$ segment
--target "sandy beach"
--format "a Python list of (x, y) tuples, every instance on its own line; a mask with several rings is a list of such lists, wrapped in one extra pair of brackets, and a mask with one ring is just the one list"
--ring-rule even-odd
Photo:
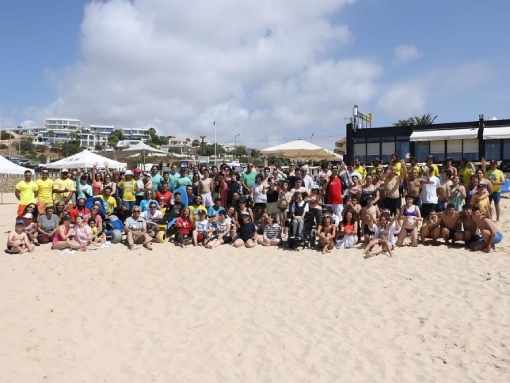
[[(337, 250), (325, 255), (313, 250), (292, 251), (274, 248), (236, 249), (226, 245), (214, 250), (190, 247), (181, 250), (170, 243), (154, 244), (152, 253), (140, 246), (132, 253), (123, 245), (114, 245), (102, 250), (65, 254), (44, 244), (28, 255), (0, 255), (0, 382), (315, 382), (510, 382), (510, 199), (502, 198), (502, 221), (497, 224), (505, 237), (494, 254), (476, 253), (459, 248), (418, 246), (399, 248), (391, 259), (384, 255), (364, 260), (361, 249)], [(5, 248), (7, 232), (13, 228), (16, 206), (13, 195), (4, 195), (0, 225), (0, 241)]]

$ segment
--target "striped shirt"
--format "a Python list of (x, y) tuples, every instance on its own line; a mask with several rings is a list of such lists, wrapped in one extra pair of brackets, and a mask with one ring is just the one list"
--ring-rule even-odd
[(273, 225), (266, 225), (264, 228), (264, 233), (267, 238), (271, 240), (271, 239), (275, 238), (279, 238), (281, 234), (281, 226), (277, 223), (273, 223)]

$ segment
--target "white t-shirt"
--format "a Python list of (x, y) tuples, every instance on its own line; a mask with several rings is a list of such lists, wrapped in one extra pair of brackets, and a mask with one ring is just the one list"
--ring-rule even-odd
[(255, 203), (267, 203), (267, 194), (264, 194), (262, 193), (264, 186), (263, 184), (259, 185), (255, 183), (255, 184), (252, 185), (253, 195), (253, 199)]
[(441, 187), (441, 185), (440, 181), (438, 177), (432, 176), (429, 180), (433, 183), (427, 184), (422, 184), (421, 197), (422, 203), (433, 204), (437, 204), (438, 200), (437, 189)]
[(219, 220), (220, 219), (216, 220), (216, 233), (218, 234), (222, 234), (226, 232), (228, 227), (231, 223), (231, 220), (228, 218), (227, 217), (223, 223)]
[(205, 219), (201, 221), (196, 220), (196, 231), (199, 233), (206, 233), (210, 226), (209, 220)]
[(163, 218), (163, 215), (161, 211), (156, 209), (153, 215), (150, 208), (140, 214), (141, 218), (145, 219), (146, 221), (155, 220)]

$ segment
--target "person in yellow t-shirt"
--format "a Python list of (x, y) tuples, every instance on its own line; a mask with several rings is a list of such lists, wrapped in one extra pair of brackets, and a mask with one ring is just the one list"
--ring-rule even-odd
[(399, 177), (402, 171), (402, 164), (400, 163), (399, 156), (395, 153), (391, 155), (390, 164), (390, 166), (395, 166), (396, 168), (396, 175)]
[(505, 184), (505, 177), (502, 171), (497, 168), (497, 161), (493, 160), (490, 163), (490, 169), (485, 173), (484, 178), (488, 179), (493, 185), (493, 191), (491, 195), (490, 193), (489, 199), (492, 204), (493, 200), (494, 202), (496, 213), (496, 221), (499, 221), (500, 217), (500, 208), (501, 190), (501, 186)]
[(461, 159), (461, 168), (458, 173), (463, 185), (465, 186), (469, 185), (469, 184), (471, 180), (471, 176), (475, 174), (475, 170), (476, 170), (471, 162), (466, 160), (467, 159), (463, 159), (462, 161)]
[(103, 189), (103, 193), (99, 196), (103, 201), (107, 217), (108, 216), (109, 216), (113, 213), (115, 208), (117, 208), (117, 204), (115, 198), (111, 196), (112, 190), (113, 189), (109, 186), (108, 186)]
[(122, 205), (125, 206), (128, 212), (131, 212), (136, 204), (137, 180), (136, 182), (133, 178), (133, 172), (130, 170), (126, 170), (124, 174), (125, 178), (118, 183), (117, 187), (121, 190), (122, 194)]
[(370, 173), (375, 181), (376, 178), (376, 174), (377, 170), (379, 167), (381, 163), (381, 162), (379, 158), (374, 158), (372, 161), (372, 168), (370, 169)]
[(419, 167), (417, 158), (413, 156), (414, 157), (410, 157), (410, 164), (407, 168), (407, 173), (410, 174), (411, 174), (412, 171), (415, 170), (418, 172), (418, 176), (421, 172), (421, 168)]
[(432, 173), (433, 176), (438, 177), (439, 177), (439, 169), (437, 165), (433, 164), (434, 158), (432, 155), (428, 155), (426, 161), (426, 166), (431, 167), (432, 167), (433, 172)]
[(44, 169), (41, 173), (41, 177), (36, 182), (38, 189), (38, 197), (37, 208), (40, 215), (45, 214), (47, 205), (53, 205), (53, 195), (54, 181), (49, 178), (49, 171)]
[(29, 169), (24, 172), (24, 180), (17, 183), (15, 189), (15, 195), (19, 202), (18, 210), (17, 212), (19, 216), (22, 213), (27, 205), (31, 204), (35, 204), (35, 199), (38, 194), (38, 187), (36, 183), (32, 179), (32, 173)]
[[(54, 199), (56, 203), (63, 201), (67, 206), (70, 202), (72, 205), (72, 197), (75, 192), (75, 181), (69, 178), (69, 170), (65, 168), (61, 170), (61, 176), (54, 181), (53, 191), (54, 195)], [(70, 208), (69, 207), (65, 207), (66, 211)]]
[(353, 170), (361, 175), (362, 179), (365, 179), (367, 172), (365, 168), (361, 164), (361, 160), (359, 157), (355, 157), (357, 158), (354, 158), (354, 166)]

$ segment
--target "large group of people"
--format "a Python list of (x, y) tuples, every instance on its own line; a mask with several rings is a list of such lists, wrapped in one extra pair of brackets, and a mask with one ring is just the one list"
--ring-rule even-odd
[(322, 252), (363, 246), (366, 259), (384, 252), (391, 256), (395, 247), (403, 246), (408, 238), (411, 246), (445, 243), (449, 246), (460, 241), (473, 250), (493, 251), (503, 237), (495, 225), (500, 218), (501, 187), (505, 182), (504, 174), (497, 167), (497, 162), (483, 160), (478, 170), (470, 161), (462, 161), (458, 170), (448, 158), (442, 167), (436, 166), (431, 155), (421, 167), (415, 157), (401, 159), (395, 153), (384, 167), (377, 158), (366, 168), (358, 157), (351, 163), (322, 163), (319, 173), (312, 177), (308, 163), (300, 166), (293, 162), (284, 169), (280, 166), (269, 166), (257, 171), (251, 162), (240, 174), (226, 164), (210, 167), (197, 165), (178, 169), (174, 164), (165, 172), (154, 166), (147, 173), (138, 168), (122, 172), (112, 171), (105, 164), (104, 171), (98, 171), (98, 163), (89, 171), (63, 169), (57, 179), (50, 180), (48, 170), (43, 170), (35, 182), (29, 170), (17, 185), (15, 194), (19, 201), (14, 230), (9, 233), (7, 251), (13, 253), (33, 252), (38, 245), (47, 244), (58, 250), (68, 249), (85, 251), (106, 242), (107, 227), (113, 219), (121, 221), (126, 245), (131, 251), (138, 244), (149, 250), (161, 231), (177, 246), (203, 246), (208, 249), (228, 244), (235, 247), (278, 246), (285, 242), (298, 242), (310, 236), (310, 221), (315, 229), (317, 245)]

